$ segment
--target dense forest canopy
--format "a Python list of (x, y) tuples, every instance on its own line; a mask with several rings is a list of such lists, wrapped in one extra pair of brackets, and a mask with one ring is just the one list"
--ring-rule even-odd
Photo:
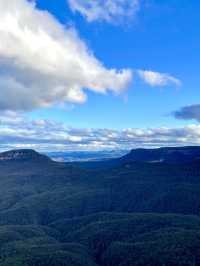
[(200, 196), (200, 147), (184, 147), (182, 148), (169, 148), (150, 150), (133, 150), (128, 154), (118, 159), (113, 159), (99, 162), (75, 163), (61, 163), (53, 161), (47, 157), (32, 150), (15, 150), (0, 154), (0, 265), (5, 266), (66, 266), (85, 266), (89, 265), (110, 266), (155, 265), (200, 265)]

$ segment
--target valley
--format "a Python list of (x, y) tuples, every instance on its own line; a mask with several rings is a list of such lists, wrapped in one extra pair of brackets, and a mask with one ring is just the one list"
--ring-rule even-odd
[(99, 167), (94, 161), (86, 164), (56, 162), (32, 150), (11, 151), (0, 155), (0, 265), (5, 266), (31, 265), (56, 266), (82, 266), (96, 265), (105, 266), (154, 265), (200, 265), (199, 257), (200, 247), (200, 163), (199, 159), (200, 147), (185, 147), (183, 148), (168, 148), (152, 150), (134, 150), (119, 159), (113, 159), (99, 162)]

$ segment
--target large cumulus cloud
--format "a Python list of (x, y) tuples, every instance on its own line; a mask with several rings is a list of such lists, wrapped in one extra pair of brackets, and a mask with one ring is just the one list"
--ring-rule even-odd
[(84, 42), (78, 35), (75, 29), (67, 28), (62, 25), (51, 15), (47, 12), (38, 10), (34, 2), (25, 0), (0, 0), (0, 90), (1, 94), (0, 101), (0, 109), (21, 110), (30, 110), (34, 108), (49, 106), (60, 101), (80, 103), (86, 101), (86, 89), (100, 93), (104, 93), (108, 90), (119, 93), (128, 86), (132, 78), (132, 72), (127, 69), (118, 70), (114, 69), (108, 69), (99, 61), (95, 57)]

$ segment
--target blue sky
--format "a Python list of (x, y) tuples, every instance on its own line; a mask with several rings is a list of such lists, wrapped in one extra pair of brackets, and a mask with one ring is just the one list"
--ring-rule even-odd
[[(174, 126), (188, 123), (188, 122), (176, 120), (168, 114), (182, 106), (197, 103), (200, 95), (199, 86), (199, 72), (198, 67), (200, 59), (200, 53), (198, 53), (200, 42), (200, 38), (198, 26), (200, 22), (198, 8), (199, 4), (194, 1), (160, 1), (143, 1), (136, 18), (122, 25), (117, 25), (101, 22), (88, 23), (80, 14), (73, 14), (67, 5), (65, 0), (59, 0), (56, 5), (52, 1), (38, 0), (38, 7), (47, 10), (53, 14), (63, 23), (73, 23), (78, 30), (81, 37), (85, 40), (96, 56), (99, 59), (108, 67), (122, 68), (127, 67), (133, 69), (147, 69), (172, 74), (181, 80), (182, 86), (178, 89), (172, 84), (166, 88), (158, 87), (152, 88), (136, 79), (132, 83), (129, 88), (124, 94), (117, 97), (111, 94), (106, 96), (93, 93), (89, 93), (89, 97), (87, 103), (83, 105), (77, 105), (72, 109), (67, 111), (53, 109), (53, 117), (57, 117), (56, 113), (58, 112), (58, 118), (69, 123), (74, 126), (89, 127), (112, 127), (117, 128), (134, 127)], [(49, 110), (43, 110), (36, 115), (43, 115), (48, 118)]]
[[(200, 2), (192, 0), (184, 0), (180, 1), (172, 0), (147, 0), (101, 1), (61, 0), (55, 1), (39, 0), (35, 2), (26, 0), (9, 0), (7, 5), (0, 0), (0, 8), (4, 13), (3, 21), (0, 25), (0, 33), (6, 34), (5, 47), (0, 47), (0, 78), (5, 86), (0, 87), (3, 96), (0, 105), (1, 112), (0, 117), (0, 137), (3, 142), (2, 149), (13, 147), (35, 147), (39, 149), (53, 150), (64, 149), (91, 149), (122, 148), (144, 146), (185, 145), (196, 145), (200, 143), (200, 106), (199, 102), (200, 94), (199, 86), (200, 82), (199, 68), (200, 56), (199, 50), (200, 42), (199, 28), (200, 24), (199, 10)], [(88, 139), (91, 134), (96, 135), (96, 129), (106, 130), (100, 136)], [(107, 137), (109, 130), (113, 131), (117, 137)], [(19, 16), (15, 17), (16, 11), (23, 9)], [(42, 136), (44, 131), (48, 138), (44, 140)], [(11, 132), (19, 132), (14, 138)], [(33, 135), (28, 137), (28, 129)], [(76, 129), (79, 133), (74, 133), (72, 129)], [(127, 130), (132, 130), (131, 137)], [(142, 129), (142, 133), (134, 132)], [(17, 120), (17, 124), (10, 121)], [(23, 137), (23, 131), (27, 136)], [(50, 131), (54, 135), (48, 135)], [(152, 130), (151, 135), (148, 130)]]

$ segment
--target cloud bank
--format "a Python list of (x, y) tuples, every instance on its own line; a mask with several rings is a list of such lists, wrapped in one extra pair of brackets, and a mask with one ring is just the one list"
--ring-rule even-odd
[(120, 130), (106, 129), (82, 128), (72, 128), (65, 124), (50, 120), (45, 120), (41, 119), (35, 120), (30, 120), (23, 114), (12, 112), (3, 112), (0, 116), (0, 151), (15, 148), (33, 148), (42, 151), (69, 151), (83, 150), (81, 151), (93, 150), (128, 149), (141, 147), (152, 148), (167, 146), (199, 145), (200, 145), (200, 125), (190, 125), (182, 127), (172, 128), (167, 127), (153, 128), (146, 128), (142, 129), (136, 128), (128, 128)]
[(118, 70), (114, 69), (108, 69), (99, 61), (95, 57), (84, 42), (78, 35), (75, 29), (63, 27), (52, 15), (45, 11), (38, 10), (34, 2), (25, 0), (10, 0), (6, 1), (0, 0), (0, 89), (1, 93), (0, 102), (0, 110), (30, 110), (40, 107), (46, 107), (54, 104), (58, 102), (66, 102), (83, 103), (87, 100), (86, 90), (90, 90), (99, 93), (105, 93), (110, 90), (115, 93), (119, 93), (127, 88), (132, 79), (132, 74), (131, 70), (127, 69)]
[(178, 110), (172, 113), (175, 118), (185, 120), (195, 120), (199, 122), (200, 122), (200, 104), (197, 104), (193, 105), (185, 106)]
[(68, 0), (69, 5), (72, 11), (74, 12), (78, 12), (86, 18), (88, 22), (101, 21), (103, 21), (116, 24), (117, 23), (123, 21), (124, 19), (131, 18), (135, 17), (139, 9), (140, 4), (140, 0)]

